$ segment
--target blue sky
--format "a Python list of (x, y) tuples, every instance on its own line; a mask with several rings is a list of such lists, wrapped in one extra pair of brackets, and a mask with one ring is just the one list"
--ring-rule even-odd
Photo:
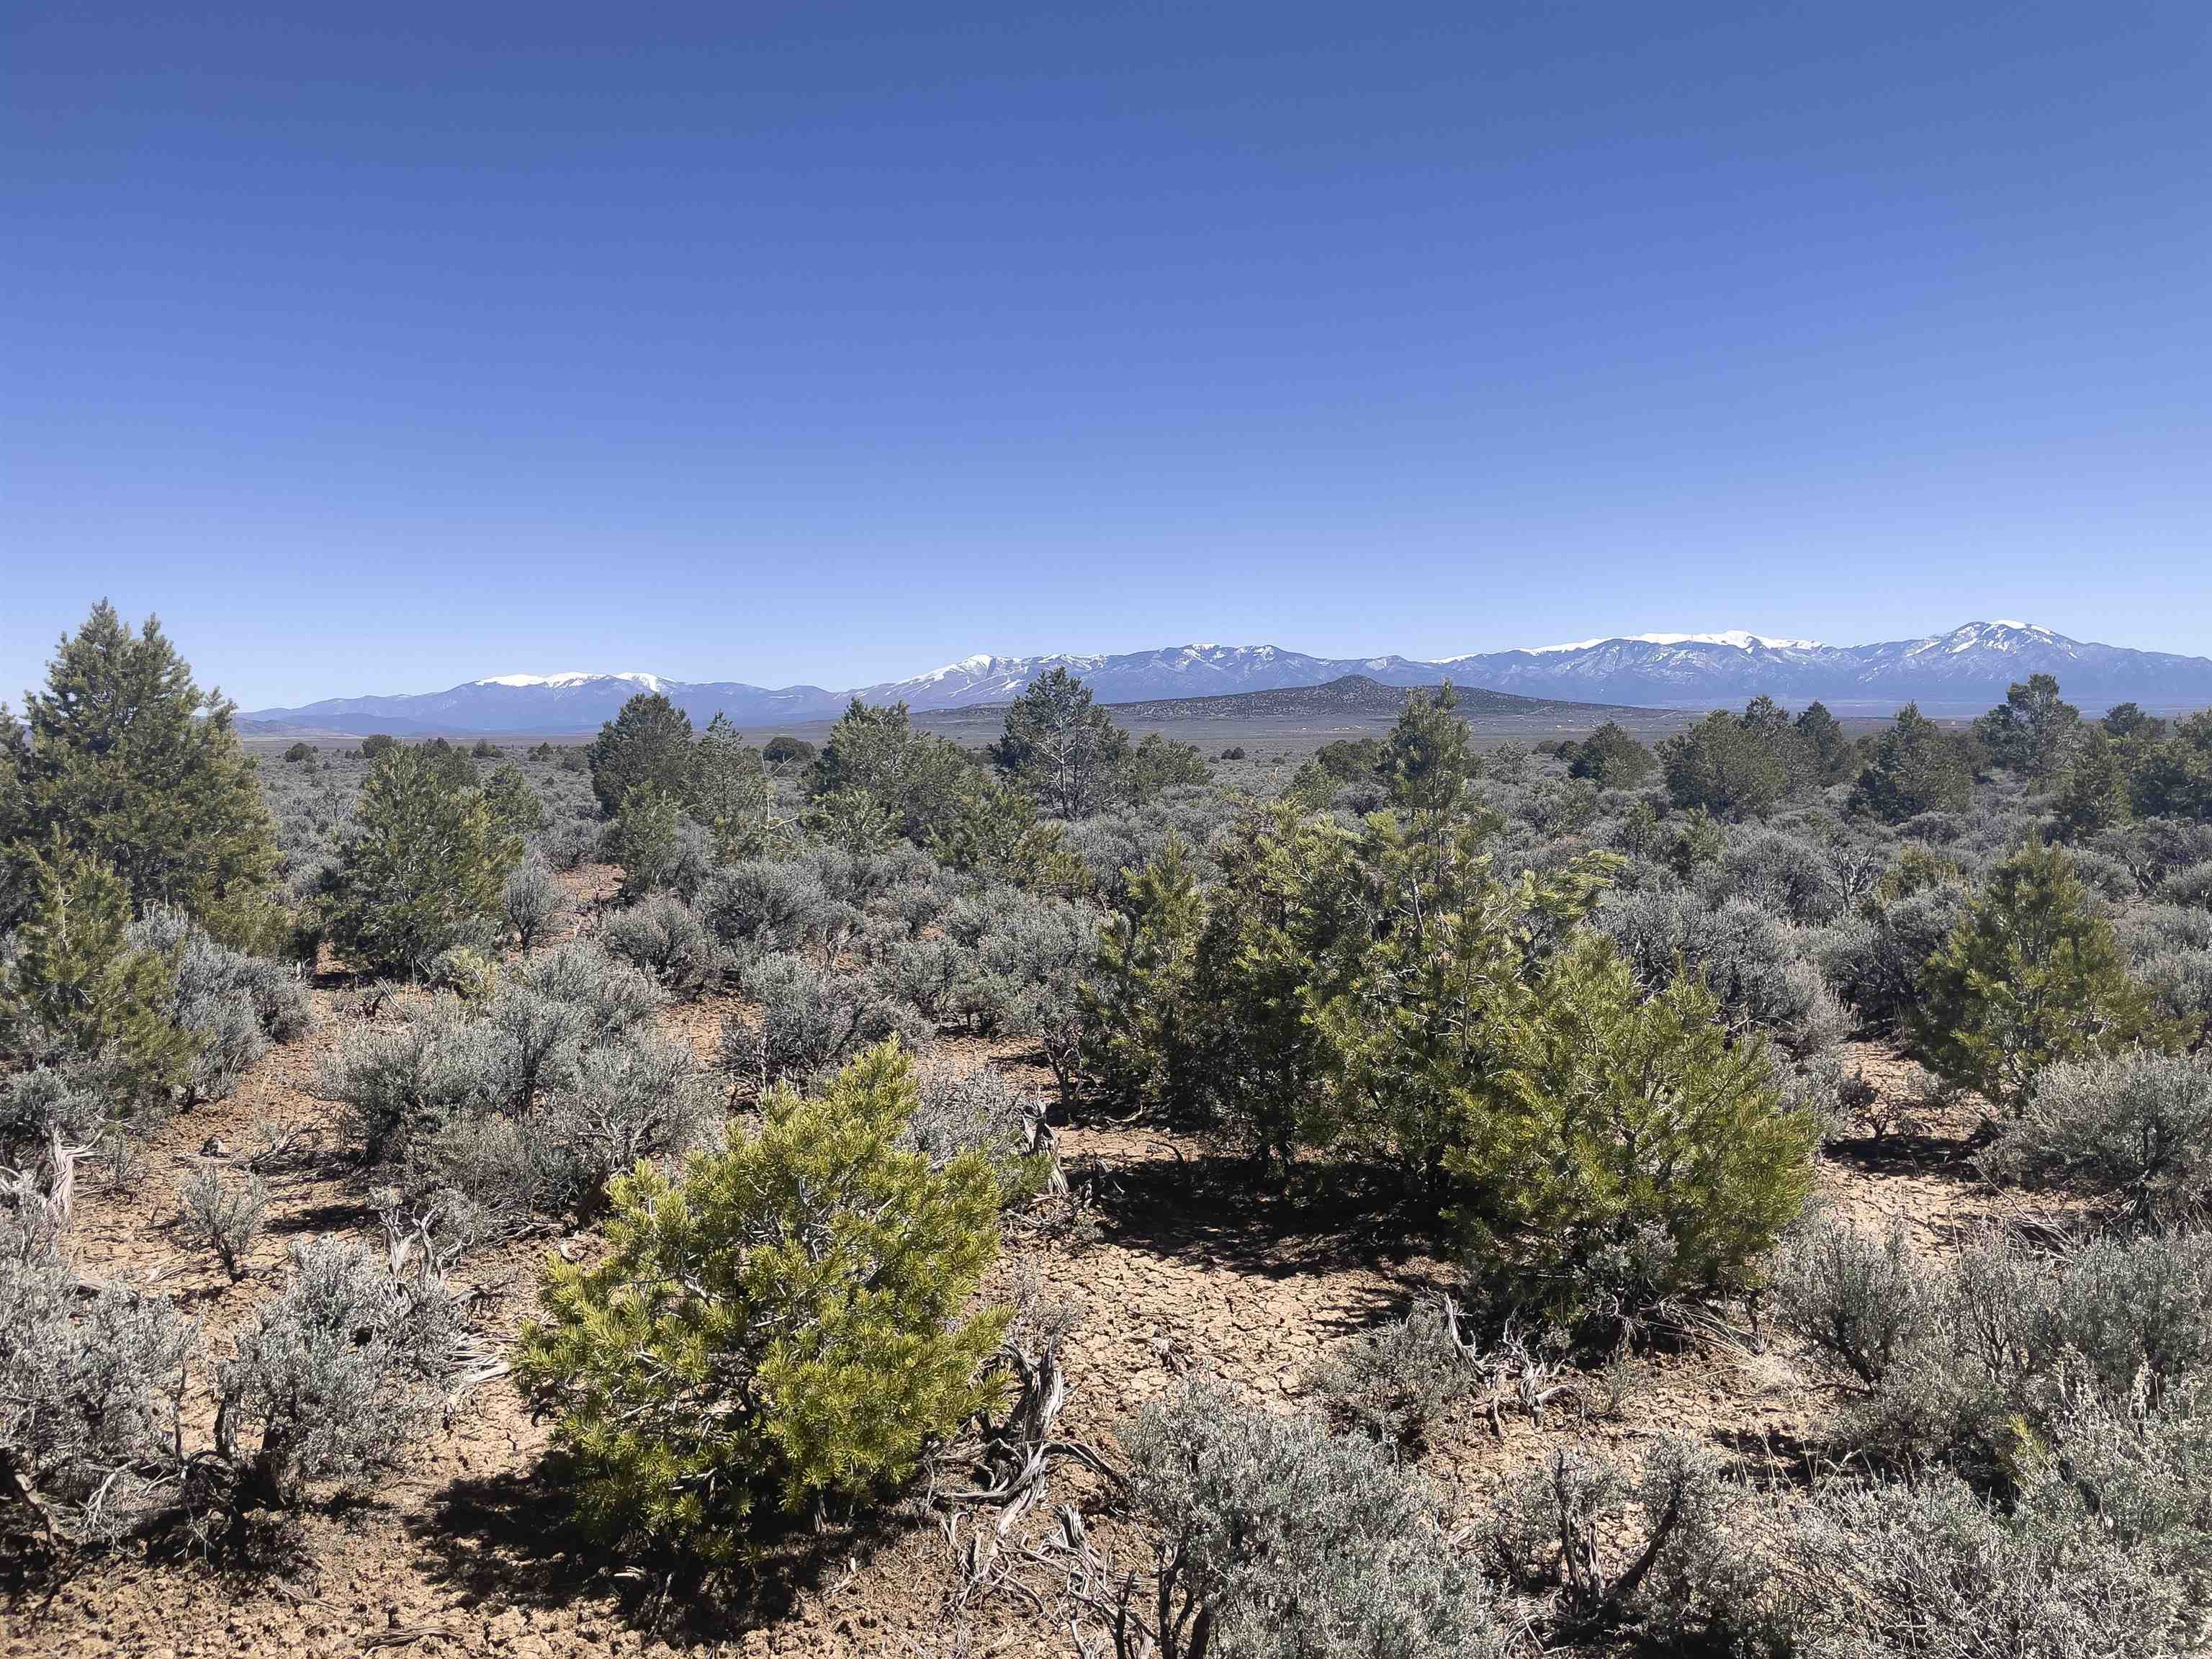
[(2212, 652), (2212, 14), (2201, 4), (887, 6), (149, 6), (10, 7), (0, 28), (0, 687), (11, 698), (96, 596), (162, 617), (203, 674), (252, 706), (576, 667), (837, 686), (915, 672), (974, 650), (1131, 649), (1195, 639), (1432, 656), (1621, 631), (1731, 627), (1857, 643), (2005, 615), (2127, 645)]

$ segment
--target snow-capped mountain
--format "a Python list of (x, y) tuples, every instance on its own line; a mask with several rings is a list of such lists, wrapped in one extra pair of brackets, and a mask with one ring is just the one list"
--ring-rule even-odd
[(570, 732), (593, 729), (640, 690), (665, 693), (701, 725), (719, 713), (750, 727), (833, 719), (854, 696), (872, 705), (903, 702), (919, 713), (1006, 702), (1056, 666), (1083, 678), (1102, 703), (1168, 700), (1317, 685), (1353, 674), (1391, 686), (1429, 685), (1441, 680), (1544, 698), (1656, 707), (1698, 708), (1737, 704), (1761, 692), (1795, 703), (1820, 698), (1841, 709), (1890, 709), (1910, 699), (1951, 711), (1993, 704), (2010, 684), (2039, 672), (2054, 674), (2069, 698), (2093, 710), (2124, 700), (2164, 708), (2212, 706), (2212, 659), (2074, 641), (2035, 623), (1992, 620), (1914, 640), (1846, 647), (1733, 630), (1649, 633), (1426, 661), (1395, 655), (1329, 659), (1276, 647), (1197, 643), (1127, 654), (971, 655), (921, 675), (840, 693), (806, 684), (772, 690), (738, 682), (684, 683), (644, 672), (494, 675), (435, 693), (337, 699), (244, 716), (264, 725), (355, 732)]
[(1436, 664), (1394, 656), (1351, 659), (1318, 658), (1272, 646), (1234, 647), (1205, 641), (1137, 653), (1108, 655), (1059, 653), (1029, 657), (972, 656), (916, 678), (863, 688), (854, 694), (871, 703), (905, 701), (915, 709), (942, 709), (1002, 702), (1018, 696), (1036, 678), (1061, 667), (1085, 681), (1102, 702), (1125, 702), (1202, 696), (1318, 684), (1346, 674), (1360, 674), (1389, 684), (1433, 684), (1440, 676)]
[(799, 686), (775, 690), (733, 683), (685, 684), (644, 672), (599, 673), (577, 672), (545, 675), (512, 673), (486, 677), (440, 692), (330, 699), (296, 708), (264, 710), (243, 715), (249, 722), (351, 733), (565, 733), (592, 730), (612, 717), (629, 698), (642, 691), (666, 694), (702, 725), (720, 712), (739, 723), (797, 722), (834, 717), (846, 700), (818, 687)]
[(1759, 636), (1741, 629), (1716, 634), (1656, 634), (1462, 657), (1443, 665), (1469, 683), (1529, 695), (1672, 707), (1705, 706), (1736, 702), (1763, 693), (1799, 702), (1819, 698), (1838, 706), (1892, 708), (1911, 699), (1935, 707), (1985, 706), (2001, 699), (2008, 685), (2039, 672), (2054, 675), (2070, 700), (2094, 708), (2131, 700), (2147, 704), (2200, 706), (2212, 702), (2212, 660), (2075, 641), (2036, 623), (2002, 620), (1971, 623), (1939, 635), (1850, 647)]

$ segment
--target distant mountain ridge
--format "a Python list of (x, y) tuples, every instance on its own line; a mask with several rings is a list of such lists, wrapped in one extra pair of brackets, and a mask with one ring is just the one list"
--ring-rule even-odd
[(1425, 661), (1396, 655), (1329, 659), (1276, 647), (1198, 643), (1126, 654), (972, 655), (922, 675), (839, 693), (808, 684), (771, 689), (735, 681), (686, 684), (646, 672), (495, 675), (434, 693), (341, 698), (243, 715), (261, 727), (411, 733), (571, 732), (594, 729), (639, 690), (661, 690), (701, 724), (722, 713), (743, 726), (833, 720), (853, 696), (873, 705), (902, 701), (919, 712), (1005, 703), (1055, 666), (1083, 678), (1103, 703), (1176, 701), (1329, 684), (1352, 676), (1395, 688), (1430, 684), (1447, 677), (1460, 684), (1544, 699), (1679, 709), (1736, 704), (1761, 693), (1796, 702), (1816, 698), (1862, 711), (1917, 700), (1931, 706), (1985, 706), (2001, 699), (2008, 684), (2039, 672), (2053, 673), (2071, 701), (2094, 708), (2127, 700), (2164, 708), (2212, 706), (2212, 659), (2080, 641), (2032, 623), (1977, 622), (1925, 638), (1850, 647), (1767, 636), (1741, 629), (1620, 636)]

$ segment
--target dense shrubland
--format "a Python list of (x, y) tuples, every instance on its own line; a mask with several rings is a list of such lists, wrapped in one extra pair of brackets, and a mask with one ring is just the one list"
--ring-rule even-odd
[[(2201, 1225), (2212, 1194), (2212, 718), (2081, 717), (2041, 679), (1966, 730), (1912, 711), (1856, 741), (1822, 708), (1713, 714), (1651, 751), (1616, 724), (1547, 751), (1474, 750), (1449, 693), (1416, 696), (1388, 736), (1331, 744), (1255, 794), (1216, 785), (1195, 749), (1126, 734), (1066, 675), (1039, 682), (980, 753), (856, 702), (819, 746), (743, 737), (641, 696), (585, 748), (380, 741), (256, 768), (153, 625), (135, 637), (104, 607), (63, 650), (0, 766), (0, 1468), (38, 1526), (82, 1544), (179, 1522), (227, 1538), (398, 1457), (445, 1410), (477, 1351), (446, 1276), (473, 1252), (531, 1233), (592, 1228), (605, 1247), (550, 1262), (515, 1375), (556, 1424), (559, 1474), (580, 1519), (622, 1553), (738, 1574), (786, 1515), (850, 1520), (938, 1478), (983, 1434), (982, 1466), (1070, 1455), (1050, 1432), (1058, 1344), (982, 1290), (1007, 1231), (1063, 1204), (1046, 1103), (930, 1051), (980, 1036), (1050, 1068), (1056, 1116), (1133, 1116), (1212, 1141), (1255, 1202), (1364, 1205), (1451, 1263), (1443, 1296), (1338, 1347), (1310, 1382), (1322, 1418), (1271, 1415), (1202, 1377), (1128, 1423), (1113, 1459), (1140, 1556), (1110, 1559), (1071, 1510), (1052, 1543), (1079, 1638), (1126, 1653), (1505, 1654), (1591, 1641), (1774, 1655), (2183, 1652), (2212, 1570), (2212, 1261)], [(269, 1048), (305, 1030), (314, 956), (355, 989), (318, 1078), (324, 1141), (382, 1222), (385, 1249), (301, 1243), (278, 1282), (261, 1165), (203, 1164), (180, 1188), (177, 1231), (264, 1296), (236, 1333), (211, 1341), (149, 1288), (76, 1286), (66, 1229), (76, 1166), (234, 1088)], [(1721, 1331), (1779, 1333), (1812, 1355), (1842, 1403), (1799, 1491), (1756, 1490), (1710, 1449), (1671, 1441), (1619, 1463), (1546, 1417), (1547, 1401), (1597, 1398), (1597, 1365)], [(1844, 1041), (1902, 1047), (1970, 1133), (1981, 1179), (2058, 1200), (2038, 1232), (1990, 1231), (1945, 1256), (1851, 1229), (1812, 1200), (1823, 1144), (1880, 1136)], [(1411, 1465), (1477, 1413), (1516, 1400), (1551, 1437), (1540, 1463), (1456, 1528)], [(667, 1034), (670, 1012), (711, 999), (702, 1048)], [(189, 1390), (216, 1401), (210, 1433), (179, 1419)], [(617, 866), (594, 901), (572, 871)]]

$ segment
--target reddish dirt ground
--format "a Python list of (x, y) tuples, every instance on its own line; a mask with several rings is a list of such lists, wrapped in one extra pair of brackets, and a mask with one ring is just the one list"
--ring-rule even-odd
[[(477, 1387), (435, 1440), (368, 1492), (312, 1509), (302, 1520), (298, 1566), (252, 1572), (137, 1548), (85, 1559), (66, 1580), (18, 1593), (0, 1611), (0, 1651), (8, 1655), (314, 1656), (388, 1651), (421, 1656), (727, 1653), (979, 1655), (1071, 1652), (1066, 1632), (1003, 1591), (956, 1613), (948, 1607), (951, 1554), (937, 1520), (918, 1499), (902, 1504), (865, 1540), (831, 1534), (824, 1554), (756, 1607), (647, 1627), (634, 1614), (635, 1582), (570, 1541), (560, 1525), (561, 1501), (538, 1468), (547, 1435), (504, 1377)], [(998, 1283), (1031, 1270), (1081, 1314), (1066, 1348), (1068, 1432), (1109, 1449), (1115, 1421), (1189, 1368), (1218, 1373), (1279, 1409), (1294, 1409), (1328, 1345), (1401, 1309), (1447, 1268), (1372, 1221), (1234, 1188), (1199, 1147), (1152, 1130), (1076, 1126), (1062, 1132), (1062, 1159), (1074, 1184), (1094, 1193), (1101, 1239), (1081, 1249), (1017, 1224)], [(278, 1283), (293, 1240), (325, 1232), (380, 1240), (360, 1173), (332, 1152), (273, 1180), (269, 1224), (240, 1285), (172, 1231), (177, 1191), (211, 1136), (238, 1148), (256, 1121), (322, 1121), (329, 1110), (307, 1092), (318, 1060), (342, 1029), (337, 994), (318, 988), (314, 1030), (271, 1051), (231, 1099), (179, 1115), (120, 1186), (88, 1171), (69, 1243), (82, 1275), (155, 1282), (203, 1324), (209, 1351)], [(1621, 1409), (1587, 1429), (1629, 1455), (1662, 1431), (1701, 1433), (1759, 1469), (1785, 1463), (1833, 1403), (1781, 1346), (1719, 1341), (1639, 1360)], [(2013, 1207), (1974, 1173), (1962, 1120), (1934, 1121), (1832, 1152), (1822, 1166), (1823, 1196), (1863, 1225), (1900, 1216), (1931, 1249)], [(1533, 1461), (1573, 1414), (1555, 1411), (1543, 1426), (1510, 1409), (1492, 1425), (1472, 1412), (1423, 1459), (1458, 1510), (1472, 1516), (1504, 1474)], [(457, 1285), (479, 1293), (477, 1328), (495, 1342), (510, 1339), (532, 1304), (542, 1239), (466, 1261)], [(729, 1002), (672, 1006), (667, 1025), (709, 1056)], [(1890, 1103), (1908, 1097), (1911, 1069), (1884, 1050), (1862, 1044), (1851, 1055)], [(1098, 1504), (1102, 1484), (1083, 1472), (1054, 1474), (1051, 1499), (1031, 1512), (1027, 1534), (1042, 1535), (1058, 1503)], [(1021, 1056), (950, 1042), (930, 1064), (1000, 1063), (1042, 1093), (1049, 1079)], [(1094, 1534), (1109, 1549), (1133, 1541), (1104, 1517)], [(600, 896), (607, 872), (580, 878), (579, 892)], [(1049, 1572), (1036, 1564), (1026, 1576), (1048, 1595)]]

